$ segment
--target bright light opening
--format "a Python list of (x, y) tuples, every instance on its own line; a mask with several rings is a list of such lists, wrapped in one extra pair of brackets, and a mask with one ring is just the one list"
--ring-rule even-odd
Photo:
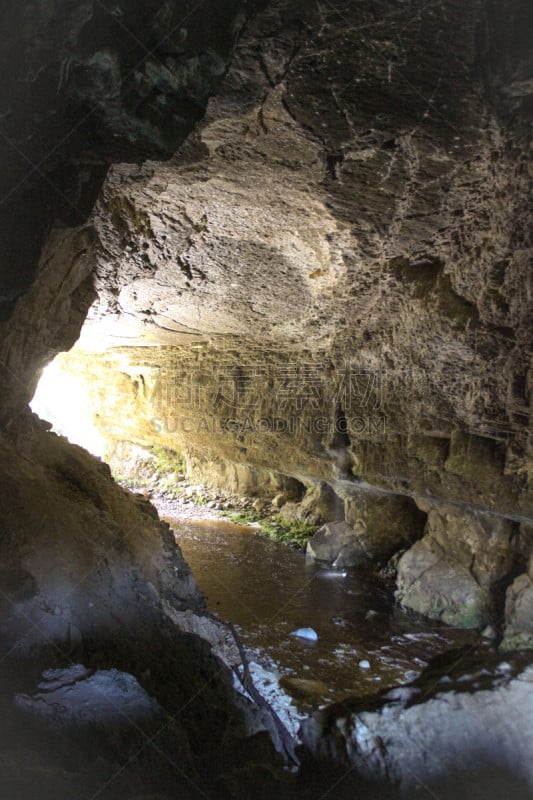
[(35, 394), (30, 406), (39, 417), (52, 423), (54, 432), (64, 436), (72, 443), (81, 446), (97, 457), (102, 458), (104, 453), (104, 441), (98, 430), (94, 424), (90, 407), (86, 394), (74, 377), (64, 370), (61, 364), (61, 355), (44, 369)]

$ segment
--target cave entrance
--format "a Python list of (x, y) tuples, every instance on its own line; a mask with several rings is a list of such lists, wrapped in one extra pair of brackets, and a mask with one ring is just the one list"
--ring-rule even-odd
[(108, 463), (115, 479), (125, 487), (153, 499), (182, 500), (184, 504), (204, 508), (239, 512), (244, 521), (264, 515), (277, 516), (284, 505), (293, 511), (288, 525), (298, 540), (315, 528), (296, 518), (294, 509), (304, 498), (310, 487), (295, 476), (279, 471), (276, 463), (262, 467), (248, 462), (244, 437), (237, 428), (238, 419), (226, 417), (228, 413), (220, 399), (220, 376), (213, 372), (212, 364), (198, 348), (123, 346), (85, 349), (83, 337), (69, 352), (61, 353), (44, 369), (30, 407), (36, 414), (52, 424), (53, 431)]
[(30, 407), (40, 418), (51, 423), (54, 432), (67, 438), (71, 443), (79, 445), (95, 456), (103, 458), (105, 454), (105, 441), (94, 420), (94, 413), (86, 387), (77, 377), (66, 369), (63, 356), (59, 355), (44, 368)]

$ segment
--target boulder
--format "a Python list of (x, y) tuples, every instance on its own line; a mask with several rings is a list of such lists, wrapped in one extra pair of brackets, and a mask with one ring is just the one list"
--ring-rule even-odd
[(70, 728), (97, 727), (108, 734), (110, 729), (130, 729), (133, 725), (145, 731), (150, 730), (157, 731), (167, 716), (156, 700), (148, 695), (134, 676), (115, 669), (90, 671), (80, 663), (64, 669), (49, 669), (44, 672), (38, 687), (39, 691), (31, 695), (19, 694), (15, 697), (15, 704), (23, 713), (43, 721), (52, 727)]
[[(411, 498), (379, 492), (344, 487), (344, 507), (345, 521), (329, 522), (322, 526), (308, 544), (307, 553), (320, 561), (331, 563), (338, 567), (344, 567), (384, 563), (398, 550), (407, 546), (422, 536), (426, 519), (426, 515), (419, 510)], [(339, 497), (333, 493), (337, 501), (337, 509), (340, 502)]]
[(472, 628), (488, 625), (498, 586), (512, 573), (520, 554), (515, 523), (503, 517), (443, 505), (430, 508), (425, 537), (413, 545), (400, 559), (398, 565), (397, 597), (401, 603), (422, 614), (449, 624)]
[(354, 530), (344, 522), (328, 523), (320, 528), (307, 544), (306, 553), (316, 560), (332, 564), (337, 567), (355, 566), (368, 563), (368, 556), (358, 542)]
[(501, 647), (506, 648), (533, 648), (533, 524), (523, 522), (520, 527), (519, 545), (522, 553), (527, 562), (527, 571), (516, 578), (507, 589), (505, 607), (505, 624), (503, 641)]
[(405, 605), (422, 614), (449, 624), (472, 628), (479, 627), (489, 621), (489, 608), (487, 595), (471, 574), (466, 566), (453, 561), (437, 543), (429, 538), (418, 542), (400, 559), (398, 571), (398, 585), (397, 598)]
[(258, 498), (252, 504), (252, 508), (256, 513), (261, 514), (265, 512), (268, 508), (270, 504), (265, 500)]
[(283, 493), (279, 493), (273, 498), (272, 502), (272, 506), (277, 509), (279, 509), (284, 505), (285, 505), (287, 501), (287, 496)]

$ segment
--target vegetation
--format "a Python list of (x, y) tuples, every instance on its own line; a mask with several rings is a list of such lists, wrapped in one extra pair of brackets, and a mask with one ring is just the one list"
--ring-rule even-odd
[[(205, 493), (199, 487), (189, 487), (184, 478), (187, 468), (186, 461), (180, 452), (164, 446), (153, 446), (147, 459), (135, 465), (135, 473), (127, 474), (115, 473), (115, 480), (133, 491), (153, 490), (175, 500), (186, 500), (199, 506), (206, 506), (210, 499), (209, 492)], [(254, 523), (258, 525), (260, 534), (272, 540), (283, 543), (298, 549), (304, 549), (309, 539), (314, 535), (316, 528), (304, 522), (291, 522), (278, 515), (271, 517), (261, 517), (256, 514), (242, 512), (226, 514), (227, 518), (238, 524)]]
[(172, 449), (161, 446), (155, 446), (150, 449), (154, 459), (154, 465), (157, 471), (164, 473), (172, 473), (185, 475), (187, 468), (186, 462), (182, 454)]
[(238, 524), (246, 524), (255, 523), (260, 526), (260, 533), (270, 539), (287, 544), (292, 547), (299, 549), (304, 549), (309, 539), (313, 536), (316, 531), (316, 527), (304, 522), (289, 522), (280, 515), (274, 517), (269, 519), (262, 519), (253, 514), (239, 513), (236, 513), (227, 515), (230, 520)]
[(126, 488), (135, 491), (143, 491), (154, 489), (171, 497), (177, 499), (183, 495), (183, 480), (186, 470), (186, 461), (180, 452), (161, 446), (154, 446), (144, 460), (124, 464), (125, 471), (117, 470), (113, 473), (116, 481)]

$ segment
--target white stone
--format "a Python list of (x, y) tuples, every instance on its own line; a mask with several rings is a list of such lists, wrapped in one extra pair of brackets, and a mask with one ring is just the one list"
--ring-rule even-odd
[(318, 635), (314, 629), (309, 627), (301, 628), (291, 633), (291, 635), (310, 641), (314, 641), (314, 642), (318, 641)]

